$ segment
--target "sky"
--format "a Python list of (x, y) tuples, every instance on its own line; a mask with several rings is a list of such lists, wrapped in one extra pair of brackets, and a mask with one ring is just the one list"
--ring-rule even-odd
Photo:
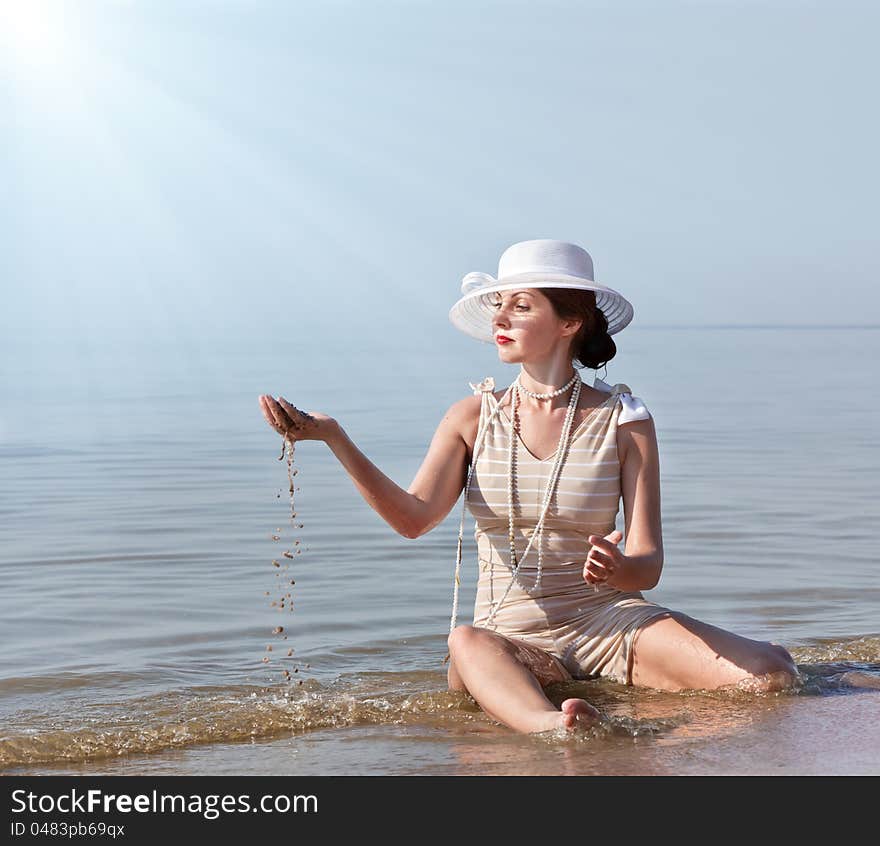
[(0, 336), (13, 344), (84, 338), (167, 343), (187, 336), (251, 341), (273, 333), (428, 336), (445, 343), (469, 343), (447, 320), (466, 272), (495, 273), (502, 250), (516, 241), (547, 237), (576, 242), (592, 255), (597, 280), (621, 291), (635, 306), (633, 325), (880, 324), (876, 200), (878, 193), (877, 6), (851, 2), (503, 2), (195, 0), (0, 0)]

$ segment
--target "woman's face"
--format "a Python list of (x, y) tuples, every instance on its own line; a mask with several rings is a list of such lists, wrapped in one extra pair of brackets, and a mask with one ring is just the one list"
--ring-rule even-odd
[[(494, 314), (492, 319), (493, 335), (501, 360), (509, 363), (542, 360), (552, 356), (560, 343), (568, 345), (578, 326), (578, 322), (561, 320), (556, 314), (548, 298), (537, 289), (519, 289), (511, 291), (504, 291), (491, 294)], [(499, 336), (510, 338), (509, 342), (499, 342)]]

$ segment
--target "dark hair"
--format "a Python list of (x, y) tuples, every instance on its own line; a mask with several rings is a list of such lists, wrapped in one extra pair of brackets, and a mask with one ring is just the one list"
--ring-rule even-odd
[(570, 352), (572, 359), (580, 362), (582, 366), (597, 370), (616, 356), (616, 345), (607, 330), (608, 324), (604, 313), (597, 307), (595, 292), (561, 288), (539, 288), (540, 292), (549, 300), (557, 316), (561, 319), (582, 320), (582, 325), (571, 340)]

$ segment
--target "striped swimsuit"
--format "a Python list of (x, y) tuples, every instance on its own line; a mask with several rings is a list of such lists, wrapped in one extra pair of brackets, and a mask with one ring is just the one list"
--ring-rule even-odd
[[(569, 448), (544, 522), (541, 590), (529, 594), (519, 583), (533, 590), (537, 569), (537, 537), (492, 624), (487, 626), (490, 604), (502, 598), (511, 581), (507, 477), (512, 427), (507, 406), (496, 413), (478, 450), (466, 504), (475, 521), (479, 576), (473, 623), (540, 648), (555, 656), (574, 678), (608, 677), (622, 684), (632, 684), (632, 642), (640, 626), (657, 617), (670, 615), (669, 609), (645, 599), (640, 591), (624, 592), (601, 583), (598, 592), (583, 579), (583, 569), (590, 547), (588, 535), (605, 536), (614, 530), (621, 492), (616, 433), (618, 422), (647, 417), (649, 413), (624, 383), (611, 386), (597, 378), (594, 387), (609, 393), (609, 397), (572, 430)], [(537, 522), (555, 454), (542, 461), (531, 454), (517, 434), (514, 459), (514, 532), (518, 561), (522, 555)], [(481, 394), (480, 429), (499, 403), (492, 391), (495, 381), (489, 376), (474, 389)]]

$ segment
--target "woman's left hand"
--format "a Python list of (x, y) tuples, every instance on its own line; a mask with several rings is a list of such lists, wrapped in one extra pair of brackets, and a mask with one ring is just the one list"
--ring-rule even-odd
[(603, 582), (613, 586), (612, 580), (625, 566), (626, 556), (622, 553), (617, 545), (623, 538), (623, 534), (616, 529), (606, 536), (590, 535), (587, 540), (592, 545), (583, 569), (583, 577), (587, 583), (596, 586)]

